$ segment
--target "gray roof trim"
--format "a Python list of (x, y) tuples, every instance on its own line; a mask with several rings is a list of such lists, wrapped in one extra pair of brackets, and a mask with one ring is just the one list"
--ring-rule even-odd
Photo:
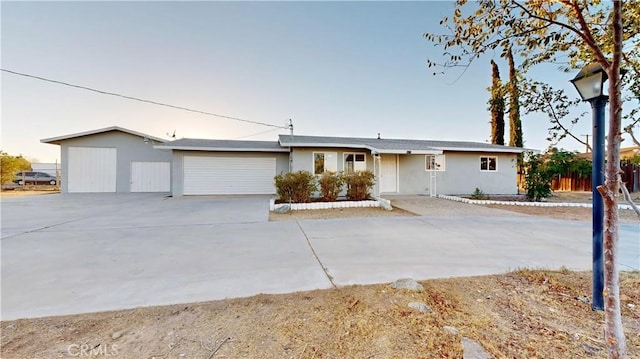
[(94, 135), (113, 131), (117, 131), (137, 136), (143, 138), (148, 138), (154, 141), (163, 143), (167, 140), (139, 132), (127, 129), (117, 126), (111, 126), (109, 127), (87, 131), (83, 132), (60, 136), (43, 139), (40, 140), (41, 143), (58, 144), (63, 141), (75, 138)]
[(444, 152), (441, 150), (436, 149), (430, 150), (422, 150), (424, 149), (416, 150), (408, 150), (386, 149), (372, 149), (372, 151), (374, 151), (380, 154), (413, 154), (436, 155), (441, 154)]
[(194, 151), (204, 151), (227, 152), (289, 152), (289, 148), (284, 147), (279, 149), (269, 148), (255, 148), (233, 147), (223, 147), (201, 146), (181, 146), (161, 145), (157, 145), (153, 148), (162, 150), (167, 149), (175, 150)]
[(351, 148), (363, 148), (380, 153), (401, 154), (405, 154), (409, 152), (413, 154), (440, 154), (444, 151), (473, 152), (514, 153), (522, 153), (530, 150), (522, 148), (475, 142), (425, 140), (400, 139), (353, 138), (343, 138), (311, 136), (300, 136), (280, 135), (279, 142), (281, 145), (293, 147), (307, 147), (330, 148), (340, 147)]
[(289, 148), (280, 146), (279, 142), (273, 141), (252, 141), (230, 140), (200, 139), (185, 138), (153, 146), (157, 149), (169, 149), (174, 150), (197, 151), (228, 152), (289, 152)]
[(497, 153), (495, 152), (502, 153), (522, 153), (528, 151), (525, 149), (519, 149), (507, 148), (503, 149), (497, 148), (483, 148), (461, 147), (433, 147), (439, 149), (443, 151), (466, 152), (490, 152)]

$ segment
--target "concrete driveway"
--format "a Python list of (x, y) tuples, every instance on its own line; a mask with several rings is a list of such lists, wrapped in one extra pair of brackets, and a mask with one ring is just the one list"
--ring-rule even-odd
[[(523, 216), (484, 217), (406, 217), (360, 218), (291, 222), (268, 222), (268, 197), (216, 197), (168, 198), (154, 194), (106, 195), (54, 195), (2, 199), (1, 284), (1, 320), (111, 310), (145, 306), (202, 301), (258, 294), (329, 288), (335, 285), (378, 283), (409, 276), (417, 279), (498, 273), (521, 267), (590, 269), (590, 225), (583, 222), (569, 222)], [(637, 225), (622, 225), (621, 230), (624, 269), (640, 269), (639, 229)]]

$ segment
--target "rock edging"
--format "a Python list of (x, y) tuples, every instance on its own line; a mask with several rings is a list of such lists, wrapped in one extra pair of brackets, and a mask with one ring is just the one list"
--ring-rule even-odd
[[(486, 205), (504, 205), (523, 206), (546, 207), (577, 207), (592, 208), (592, 203), (579, 203), (561, 202), (557, 203), (549, 202), (526, 202), (508, 201), (486, 200), (475, 200), (456, 196), (444, 195), (437, 195), (438, 198), (459, 202), (471, 204)], [(625, 204), (620, 204), (617, 206), (621, 209), (632, 209), (631, 205)]]

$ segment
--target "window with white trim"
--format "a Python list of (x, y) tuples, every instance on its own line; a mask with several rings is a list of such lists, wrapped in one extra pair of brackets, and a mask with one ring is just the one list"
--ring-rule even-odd
[(363, 153), (344, 153), (344, 172), (349, 173), (359, 171), (366, 171), (366, 155)]
[(445, 155), (425, 155), (425, 171), (444, 171), (445, 169)]
[(320, 175), (326, 171), (337, 172), (337, 152), (313, 152), (313, 159), (314, 175)]
[(481, 157), (480, 158), (480, 170), (483, 171), (497, 171), (497, 157), (495, 156), (483, 156)]

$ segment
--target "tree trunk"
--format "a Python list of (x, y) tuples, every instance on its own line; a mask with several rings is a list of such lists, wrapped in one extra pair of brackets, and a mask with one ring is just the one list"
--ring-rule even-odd
[(604, 199), (605, 211), (603, 241), (604, 275), (604, 289), (603, 293), (605, 312), (605, 340), (609, 358), (626, 358), (626, 344), (622, 324), (619, 291), (618, 244), (619, 240), (617, 199), (620, 191), (620, 153), (622, 109), (621, 96), (620, 66), (622, 49), (622, 1), (613, 1), (613, 14), (612, 26), (614, 51), (612, 61), (608, 67), (610, 108), (610, 116), (607, 149), (607, 161), (605, 171), (605, 188), (600, 190)]

